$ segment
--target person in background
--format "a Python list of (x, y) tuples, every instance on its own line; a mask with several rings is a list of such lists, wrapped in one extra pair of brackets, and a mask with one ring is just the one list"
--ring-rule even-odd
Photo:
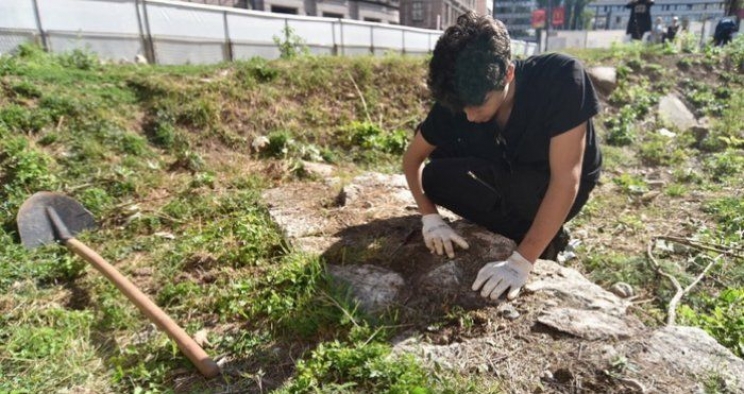
[(633, 40), (641, 40), (644, 34), (652, 30), (650, 9), (655, 4), (654, 0), (632, 0), (624, 6), (632, 11), (631, 12), (626, 31), (626, 34), (629, 34)]
[(456, 245), (466, 250), (470, 245), (439, 215), (437, 206), (443, 207), (476, 224), (516, 241), (518, 246), (506, 260), (485, 262), (472, 286), (482, 297), (497, 299), (505, 292), (510, 300), (516, 297), (528, 278), (537, 258), (555, 259), (569, 241), (563, 225), (581, 210), (599, 179), (601, 156), (592, 121), (599, 110), (599, 102), (590, 79), (579, 61), (567, 55), (550, 53), (515, 61), (511, 60), (511, 41), (504, 23), (489, 17), (468, 13), (458, 17), (456, 24), (448, 28), (437, 42), (430, 61), (427, 83), (435, 102), (425, 119), (419, 126), (403, 157), (403, 168), (409, 188), (422, 216), (422, 232), (425, 244), (434, 253), (454, 258)]
[(651, 36), (650, 41), (656, 44), (662, 43), (665, 33), (665, 27), (663, 21), (661, 17), (656, 17)]
[(672, 23), (667, 27), (666, 32), (663, 38), (663, 41), (666, 42), (674, 43), (675, 40), (680, 28), (679, 22), (679, 18), (675, 15), (672, 19)]
[(714, 34), (713, 39), (715, 46), (721, 46), (725, 45), (731, 41), (733, 37), (733, 35), (737, 30), (736, 23), (732, 17), (728, 17), (720, 20), (716, 25)]

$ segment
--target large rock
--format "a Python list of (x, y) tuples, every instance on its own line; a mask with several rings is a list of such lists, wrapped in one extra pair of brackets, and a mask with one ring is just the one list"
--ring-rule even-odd
[(587, 69), (587, 72), (593, 84), (599, 92), (601, 94), (605, 97), (610, 96), (617, 86), (617, 73), (615, 67), (598, 66), (600, 67), (592, 67)]
[(744, 360), (735, 356), (727, 349), (719, 344), (704, 331), (697, 327), (666, 327), (655, 331), (644, 342), (645, 350), (637, 355), (639, 359), (649, 363), (660, 365), (670, 370), (670, 373), (698, 376), (702, 378), (721, 379), (724, 386), (733, 392), (744, 393)]
[(624, 319), (594, 310), (579, 309), (562, 307), (549, 309), (545, 313), (538, 317), (538, 321), (559, 331), (571, 334), (575, 336), (589, 340), (614, 339), (626, 339), (631, 337), (635, 332)]
[(328, 270), (331, 275), (338, 280), (349, 286), (355, 298), (363, 309), (372, 313), (381, 312), (388, 308), (398, 297), (405, 284), (404, 280), (395, 272), (379, 267), (370, 265), (352, 266), (342, 266), (328, 265)]
[(659, 103), (659, 115), (662, 120), (673, 125), (678, 131), (685, 131), (696, 126), (697, 123), (695, 117), (680, 99), (675, 94), (669, 94), (663, 97), (662, 97)]

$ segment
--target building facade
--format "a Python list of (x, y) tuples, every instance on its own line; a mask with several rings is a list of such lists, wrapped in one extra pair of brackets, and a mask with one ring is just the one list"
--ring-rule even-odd
[(184, 0), (189, 2), (249, 9), (276, 13), (349, 19), (394, 24), (398, 24), (400, 19), (399, 10), (400, 0)]
[(493, 13), (494, 17), (504, 22), (512, 38), (526, 40), (534, 40), (534, 30), (531, 25), (532, 11), (538, 8), (537, 4), (535, 0), (494, 0)]
[[(666, 25), (671, 22), (672, 17), (677, 16), (680, 21), (701, 21), (722, 18), (725, 14), (725, 2), (720, 0), (656, 0), (655, 5), (650, 8), (652, 18), (661, 17)], [(628, 1), (620, 0), (596, 0), (596, 2), (589, 4), (586, 9), (594, 14), (592, 25), (594, 29), (620, 30), (626, 29), (631, 11), (625, 7)]]
[(480, 14), (491, 14), (491, 0), (400, 0), (400, 23), (403, 25), (427, 29), (431, 29), (442, 30), (454, 24), (458, 16), (469, 11), (474, 11)]

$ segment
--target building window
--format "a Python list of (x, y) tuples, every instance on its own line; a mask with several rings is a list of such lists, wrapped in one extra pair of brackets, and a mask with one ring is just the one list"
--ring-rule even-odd
[(382, 22), (381, 19), (377, 18), (374, 18), (364, 17), (364, 21), (369, 22), (373, 22), (378, 23)]
[(323, 12), (322, 15), (323, 17), (339, 19), (343, 19), (345, 15), (341, 14), (328, 12)]
[(296, 8), (288, 7), (276, 6), (272, 5), (271, 8), (271, 12), (274, 13), (290, 14), (297, 15), (298, 13), (298, 9)]
[(414, 1), (412, 4), (412, 20), (415, 21), (424, 21), (423, 1), (418, 0), (420, 1)]

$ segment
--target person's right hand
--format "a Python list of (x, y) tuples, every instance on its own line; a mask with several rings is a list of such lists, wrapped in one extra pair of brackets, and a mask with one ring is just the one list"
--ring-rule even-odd
[(422, 221), (423, 227), (422, 231), (425, 243), (428, 249), (433, 253), (441, 255), (446, 252), (449, 258), (454, 258), (454, 251), (453, 242), (465, 249), (469, 248), (468, 243), (453, 230), (442, 218), (438, 213), (422, 215)]

